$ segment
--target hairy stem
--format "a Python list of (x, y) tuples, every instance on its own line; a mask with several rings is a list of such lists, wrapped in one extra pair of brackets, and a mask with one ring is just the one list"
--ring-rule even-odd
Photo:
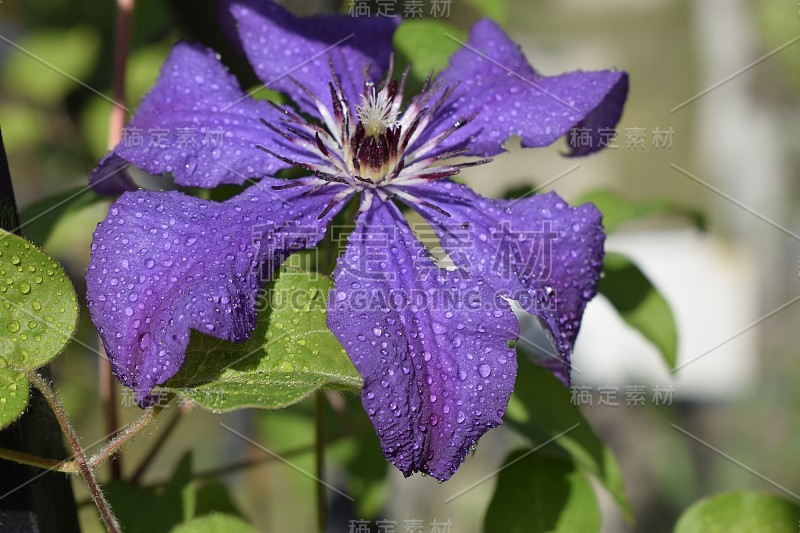
[(157, 418), (164, 408), (159, 406), (155, 406), (147, 410), (138, 418), (123, 430), (115, 434), (114, 436), (102, 449), (89, 459), (89, 463), (92, 468), (96, 468), (116, 453), (126, 444)]
[[(93, 470), (101, 465), (122, 447), (129, 442), (154, 420), (164, 408), (156, 407), (147, 411), (120, 432), (115, 432), (115, 436), (109, 441), (93, 456), (86, 461)], [(29, 466), (65, 473), (81, 473), (76, 460), (68, 460), (60, 461), (21, 452), (0, 447), (0, 458)]]
[(74, 455), (77, 469), (87, 485), (91, 496), (100, 513), (101, 518), (108, 531), (112, 533), (121, 533), (122, 530), (108, 503), (101, 489), (94, 472), (87, 459), (84, 451), (80, 444), (78, 437), (64, 410), (49, 383), (34, 371), (26, 375), (32, 385), (38, 389), (56, 417), (70, 447)]
[(77, 466), (74, 461), (59, 461), (4, 448), (0, 448), (0, 459), (4, 459), (10, 461), (47, 470), (50, 470), (65, 473), (78, 473)]

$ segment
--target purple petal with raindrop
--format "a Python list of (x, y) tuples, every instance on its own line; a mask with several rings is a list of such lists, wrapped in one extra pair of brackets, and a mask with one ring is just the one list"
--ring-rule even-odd
[(392, 51), (392, 37), (400, 19), (393, 17), (362, 17), (327, 15), (297, 18), (273, 1), (234, 1), (230, 10), (238, 23), (239, 35), (247, 55), (256, 73), (268, 88), (286, 93), (307, 113), (320, 119), (320, 114), (312, 98), (290, 80), (295, 79), (330, 109), (331, 103), (329, 84), (332, 80), (331, 65), (341, 83), (345, 95), (353, 107), (360, 102), (358, 95), (363, 93), (366, 72), (369, 81), (378, 80), (387, 69)]
[(454, 473), (475, 441), (488, 430), (500, 424), (513, 387), (516, 371), (515, 353), (506, 343), (518, 336), (517, 320), (507, 304), (479, 277), (440, 268), (434, 264), (423, 246), (413, 235), (398, 209), (392, 203), (376, 200), (371, 209), (361, 216), (335, 273), (335, 284), (329, 300), (328, 325), (340, 341), (363, 378), (362, 402), (377, 431), (385, 457), (407, 476), (418, 470), (443, 481)]
[(121, 141), (99, 164), (90, 177), (90, 185), (100, 192), (121, 192), (132, 189), (132, 182), (123, 168), (127, 162), (155, 175), (171, 172), (178, 184), (208, 188), (223, 184), (242, 184), (291, 166), (257, 149), (256, 145), (262, 145), (285, 157), (307, 161), (314, 157), (300, 146), (289, 142), (262, 124), (260, 118), (276, 124), (283, 118), (283, 114), (265, 102), (257, 102), (242, 92), (236, 79), (220, 62), (212, 50), (197, 45), (178, 43), (170, 54), (154, 87), (141, 102), (134, 117), (126, 127)]
[(481, 197), (465, 186), (447, 180), (423, 186), (406, 188), (409, 192), (448, 212), (452, 216), (446, 217), (435, 210), (414, 206), (434, 228), (444, 249), (457, 266), (484, 278), (502, 295), (519, 302), (524, 309), (540, 318), (549, 330), (558, 353), (543, 362), (565, 383), (569, 382), (570, 358), (586, 304), (596, 293), (603, 262), (605, 234), (602, 227), (600, 213), (591, 203), (572, 208), (556, 194), (537, 195), (515, 200), (492, 200)]
[(440, 75), (454, 90), (447, 102), (436, 114), (417, 142), (415, 149), (457, 123), (476, 114), (474, 120), (461, 127), (426, 153), (438, 154), (462, 147), (468, 148), (464, 155), (491, 156), (502, 152), (505, 141), (512, 135), (520, 136), (523, 147), (538, 147), (550, 145), (577, 125), (586, 128), (594, 143), (583, 146), (572, 146), (572, 155), (585, 155), (603, 148), (601, 130), (614, 128), (619, 120), (628, 89), (628, 74), (618, 71), (572, 72), (550, 77), (542, 76), (529, 65), (518, 45), (511, 40), (496, 23), (484, 19), (473, 26), (467, 44), (452, 56), (448, 67)]
[(91, 316), (99, 332), (115, 373), (122, 383), (136, 391), (137, 401), (142, 402), (157, 384), (162, 384), (178, 371), (183, 361), (191, 329), (222, 339), (238, 342), (248, 338), (255, 326), (257, 293), (283, 259), (294, 251), (313, 246), (323, 237), (326, 225), (339, 206), (321, 220), (316, 219), (341, 187), (331, 185), (308, 195), (310, 185), (276, 191), (270, 187), (287, 181), (266, 178), (256, 186), (223, 203), (202, 200), (176, 192), (141, 191), (123, 194), (111, 207), (108, 216), (95, 230), (87, 276), (87, 298)]

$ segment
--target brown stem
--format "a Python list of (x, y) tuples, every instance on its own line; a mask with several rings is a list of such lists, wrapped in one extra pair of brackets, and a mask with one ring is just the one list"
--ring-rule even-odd
[(49, 384), (37, 372), (33, 371), (26, 375), (32, 385), (38, 389), (56, 417), (70, 447), (74, 455), (78, 471), (86, 483), (93, 501), (99, 510), (102, 521), (110, 533), (121, 533), (122, 530), (108, 503), (102, 491), (92, 468), (87, 460), (85, 453), (63, 407)]
[(126, 69), (127, 60), (130, 52), (132, 22), (135, 0), (117, 0), (117, 10), (112, 88), (112, 98), (115, 103), (111, 111), (109, 119), (109, 132), (108, 141), (110, 150), (120, 142), (126, 118), (126, 110), (125, 106), (126, 96), (125, 91)]
[[(110, 150), (120, 142), (126, 118), (125, 97), (125, 88), (126, 66), (130, 50), (130, 42), (134, 0), (117, 0), (117, 11), (115, 35), (115, 47), (113, 68), (112, 97), (114, 103), (109, 116), (108, 144)], [(109, 432), (119, 427), (119, 418), (116, 399), (116, 381), (109, 362), (101, 358), (99, 366), (99, 381), (102, 403), (105, 411), (107, 428)], [(122, 457), (115, 457), (111, 464), (111, 479), (122, 479)]]

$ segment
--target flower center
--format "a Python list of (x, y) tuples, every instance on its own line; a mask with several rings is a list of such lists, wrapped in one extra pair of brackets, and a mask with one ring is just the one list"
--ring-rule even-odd
[(362, 103), (357, 108), (357, 115), (360, 123), (364, 124), (365, 134), (378, 139), (386, 130), (395, 126), (397, 119), (397, 111), (393, 109), (392, 102), (385, 91), (376, 92), (373, 85), (368, 97), (362, 93), (361, 97)]
[[(408, 67), (399, 80), (393, 79), (393, 60), (386, 79), (377, 89), (372, 81), (367, 81), (354, 113), (331, 65), (332, 80), (329, 84), (331, 99), (330, 107), (297, 81), (293, 80), (315, 106), (324, 124), (315, 124), (286, 109), (272, 103), (283, 115), (282, 128), (261, 120), (270, 129), (310, 154), (306, 160), (300, 161), (277, 154), (261, 146), (257, 147), (285, 162), (313, 172), (313, 178), (302, 178), (277, 187), (284, 188), (306, 184), (312, 179), (319, 188), (335, 183), (347, 185), (346, 191), (371, 190), (383, 199), (396, 195), (406, 201), (419, 202), (398, 186), (419, 184), (459, 174), (461, 168), (486, 163), (489, 159), (456, 164), (445, 164), (442, 160), (466, 153), (468, 148), (442, 150), (440, 146), (443, 140), (474, 119), (476, 115), (456, 121), (446, 128), (440, 127), (447, 120), (438, 113), (453, 92), (454, 87), (446, 87), (441, 77), (432, 83), (431, 76), (426, 79), (419, 94), (413, 97), (402, 112), (403, 90), (409, 71)], [(432, 124), (438, 124), (436, 133), (424, 132)]]

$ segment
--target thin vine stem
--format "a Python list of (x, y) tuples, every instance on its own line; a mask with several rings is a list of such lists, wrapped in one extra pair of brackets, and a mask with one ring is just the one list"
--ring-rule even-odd
[(76, 463), (73, 460), (61, 461), (42, 457), (4, 448), (0, 448), (0, 459), (2, 459), (39, 468), (46, 470), (50, 470), (65, 473), (76, 473), (78, 472)]
[(88, 487), (91, 496), (100, 513), (101, 519), (110, 533), (121, 533), (122, 529), (113, 513), (109, 504), (104, 495), (93, 470), (80, 443), (77, 435), (64, 409), (49, 383), (34, 371), (27, 374), (27, 378), (34, 387), (38, 389), (56, 417), (74, 456), (78, 472), (82, 476)]
[[(153, 421), (160, 413), (163, 408), (156, 407), (147, 411), (120, 432), (116, 433), (113, 438), (109, 441), (92, 457), (88, 461), (91, 468), (95, 469), (100, 466), (122, 447), (129, 442)], [(0, 459), (3, 459), (47, 470), (52, 470), (64, 473), (80, 473), (75, 460), (56, 460), (0, 447)]]
[(134, 421), (117, 434), (98, 452), (89, 459), (90, 466), (94, 469), (98, 467), (107, 460), (112, 457), (125, 445), (143, 430), (153, 422), (164, 409), (164, 407), (156, 406), (147, 410)]

